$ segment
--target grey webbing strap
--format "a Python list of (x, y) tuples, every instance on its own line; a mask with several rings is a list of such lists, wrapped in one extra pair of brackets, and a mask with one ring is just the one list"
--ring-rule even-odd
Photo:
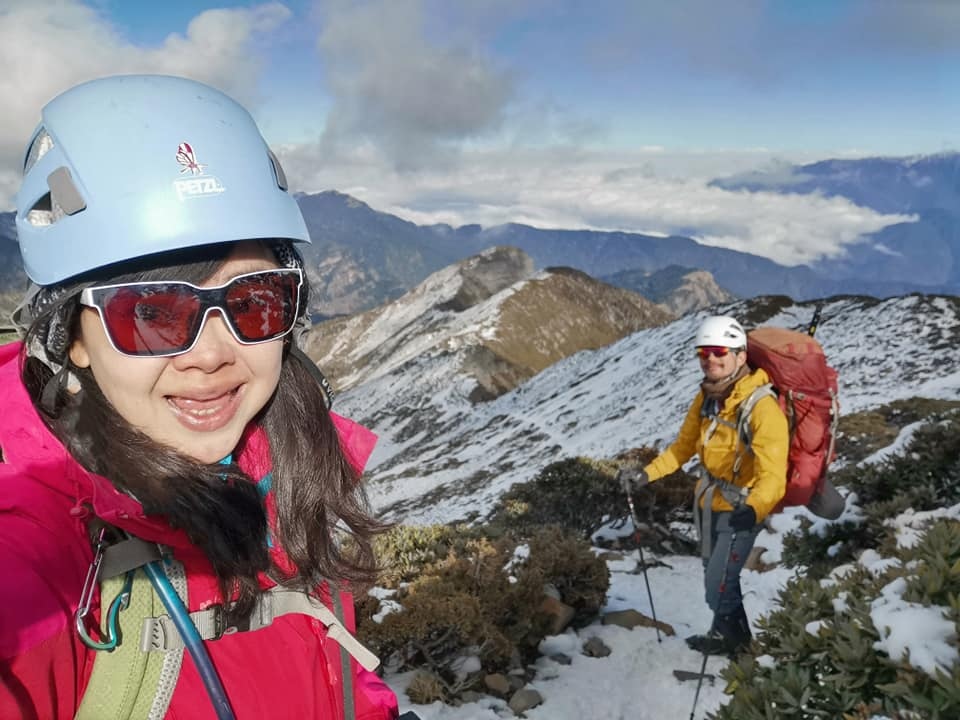
[(752, 432), (749, 422), (752, 411), (758, 402), (765, 397), (777, 398), (777, 394), (772, 385), (768, 383), (754, 389), (742, 403), (738, 411), (737, 430), (737, 446), (733, 469), (734, 480), (738, 477), (744, 453), (740, 451), (741, 444), (747, 450), (752, 450)]
[[(693, 516), (695, 528), (701, 540), (701, 556), (708, 559), (711, 542), (712, 512), (713, 487), (708, 480), (709, 476), (704, 470), (701, 474), (701, 478), (696, 487), (693, 502)], [(703, 500), (703, 514), (701, 517), (700, 504)], [(709, 497), (705, 500), (702, 499), (709, 489)]]
[[(283, 588), (277, 586), (260, 595), (249, 618), (249, 624), (239, 628), (225, 626), (222, 606), (215, 606), (189, 614), (191, 619), (203, 640), (215, 640), (226, 634), (239, 631), (254, 631), (269, 626), (275, 618), (290, 614), (301, 614), (313, 617), (326, 626), (328, 637), (335, 641), (366, 669), (372, 671), (379, 665), (379, 659), (353, 636), (331, 610), (319, 600), (302, 592)], [(183, 642), (168, 615), (162, 615), (157, 617), (145, 618), (142, 626), (140, 647), (144, 651), (164, 651), (181, 647)]]
[[(695, 527), (701, 538), (701, 555), (705, 560), (710, 557), (712, 549), (712, 533), (713, 511), (712, 506), (715, 493), (719, 490), (724, 499), (734, 508), (744, 502), (749, 489), (714, 477), (701, 466), (701, 478), (697, 486), (693, 502), (693, 515)], [(701, 498), (703, 502), (702, 517), (700, 511)]]
[(104, 580), (118, 576), (129, 571), (143, 566), (150, 562), (160, 560), (162, 556), (157, 545), (134, 537), (130, 537), (105, 548), (100, 568), (100, 579)]
[[(161, 720), (166, 717), (167, 712), (181, 670), (183, 658), (183, 650), (164, 653), (155, 695), (147, 720)], [(174, 589), (185, 605), (187, 601), (187, 584), (185, 570), (180, 562), (169, 562), (164, 569), (166, 575)]]
[[(341, 643), (341, 674), (343, 685), (344, 715), (344, 720), (354, 720), (355, 716), (355, 704), (353, 692), (353, 678), (349, 655), (345, 648)], [(331, 587), (331, 592), (335, 614), (342, 628), (344, 619), (344, 615), (342, 599), (339, 591)]]

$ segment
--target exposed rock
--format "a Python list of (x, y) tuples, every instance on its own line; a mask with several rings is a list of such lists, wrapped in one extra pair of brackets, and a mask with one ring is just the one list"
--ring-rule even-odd
[(758, 572), (766, 572), (776, 565), (765, 563), (762, 558), (767, 549), (760, 546), (754, 546), (751, 550), (745, 563), (744, 568)]
[(736, 299), (734, 295), (728, 292), (719, 286), (711, 273), (701, 270), (696, 270), (682, 276), (680, 284), (660, 303), (677, 316), (681, 316), (691, 312), (718, 304), (730, 302)]
[(520, 250), (510, 247), (496, 247), (472, 257), (461, 263), (461, 280), (459, 288), (451, 299), (437, 305), (437, 309), (461, 312), (489, 298), (498, 292), (531, 275), (534, 270), (533, 260)]
[(628, 629), (632, 629), (637, 626), (650, 627), (657, 627), (666, 634), (672, 636), (675, 632), (672, 626), (662, 621), (655, 621), (651, 618), (633, 609), (628, 609), (624, 610), (607, 613), (602, 617), (601, 623), (604, 625), (616, 625)]
[(576, 612), (574, 608), (551, 596), (546, 596), (540, 606), (540, 611), (550, 616), (549, 635), (555, 635), (560, 634), (569, 624), (572, 620)]
[(485, 687), (495, 694), (505, 697), (511, 692), (511, 684), (509, 679), (504, 675), (500, 673), (494, 674), (489, 674), (484, 677), (484, 683)]
[(466, 690), (461, 693), (458, 698), (458, 704), (468, 704), (478, 702), (482, 700), (484, 696), (480, 693), (470, 690)]
[(513, 695), (508, 703), (511, 710), (518, 716), (527, 711), (539, 705), (543, 702), (543, 697), (536, 690), (529, 688), (522, 688)]
[(606, 561), (621, 561), (625, 560), (625, 556), (621, 552), (607, 551), (597, 553), (597, 557)]
[(555, 662), (561, 665), (572, 665), (572, 658), (566, 654), (560, 653), (554, 653), (548, 657)]
[(609, 656), (612, 651), (600, 638), (593, 636), (582, 645), (582, 653), (589, 657), (596, 657), (596, 658)]
[(672, 265), (655, 271), (649, 272), (639, 269), (626, 270), (603, 278), (615, 285), (632, 290), (657, 303), (676, 316), (681, 316), (694, 311), (722, 303), (732, 302), (737, 297), (719, 286), (710, 272)]

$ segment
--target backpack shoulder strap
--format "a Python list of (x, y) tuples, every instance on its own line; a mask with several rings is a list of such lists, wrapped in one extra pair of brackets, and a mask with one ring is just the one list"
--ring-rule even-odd
[[(167, 653), (142, 652), (138, 640), (144, 619), (164, 612), (163, 604), (143, 570), (135, 569), (103, 580), (100, 585), (101, 605), (106, 608), (108, 600), (122, 594), (129, 575), (133, 577), (126, 598), (122, 598), (118, 618), (121, 642), (113, 650), (97, 652), (90, 678), (74, 720), (119, 720), (129, 718), (144, 718), (148, 720), (162, 720), (166, 715), (179, 674), (183, 656), (183, 647)], [(183, 567), (171, 558), (165, 565), (166, 574), (181, 597), (186, 598), (187, 586)]]
[(733, 468), (733, 474), (734, 480), (738, 477), (745, 452), (752, 452), (752, 432), (749, 421), (753, 410), (757, 403), (765, 397), (778, 397), (772, 384), (768, 383), (755, 388), (740, 405), (738, 410), (736, 428), (737, 444)]
[[(336, 612), (331, 610), (320, 600), (299, 590), (275, 586), (259, 596), (249, 617), (241, 627), (226, 627), (223, 618), (223, 606), (214, 605), (202, 610), (191, 612), (189, 616), (202, 640), (217, 640), (228, 630), (237, 631), (254, 631), (269, 626), (275, 618), (290, 614), (301, 614), (311, 616), (327, 627), (327, 637), (336, 642), (367, 670), (372, 671), (380, 664), (377, 656), (357, 640), (344, 625)], [(141, 640), (141, 649), (147, 652), (165, 652), (183, 645), (183, 640), (176, 631), (169, 616), (162, 612), (152, 617), (141, 618), (143, 627), (136, 634)]]
[(737, 434), (740, 441), (749, 451), (752, 445), (752, 431), (750, 427), (750, 419), (753, 409), (762, 398), (767, 397), (777, 398), (778, 396), (771, 383), (766, 383), (753, 390), (741, 404), (738, 410), (737, 421)]
[[(341, 678), (343, 690), (344, 714), (344, 720), (355, 720), (356, 716), (353, 682), (353, 676), (349, 652), (345, 644), (338, 640), (340, 647), (341, 671)], [(335, 617), (341, 627), (346, 628), (346, 621), (341, 594), (338, 588), (331, 586), (330, 590), (334, 607)]]

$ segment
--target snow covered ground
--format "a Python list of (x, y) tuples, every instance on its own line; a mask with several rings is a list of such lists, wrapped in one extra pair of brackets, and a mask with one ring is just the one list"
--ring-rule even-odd
[[(545, 702), (524, 714), (531, 720), (662, 720), (691, 717), (697, 681), (679, 681), (673, 675), (674, 668), (698, 672), (703, 658), (686, 647), (684, 637), (707, 630), (712, 618), (703, 598), (702, 567), (698, 558), (685, 556), (653, 556), (649, 550), (643, 554), (648, 564), (663, 563), (664, 567), (650, 567), (648, 575), (657, 618), (673, 626), (676, 636), (658, 635), (653, 628), (639, 627), (630, 630), (597, 622), (577, 632), (571, 631), (546, 639), (541, 647), (545, 657), (558, 652), (573, 658), (568, 666), (543, 657), (538, 661), (536, 679), (529, 685), (543, 696)], [(907, 651), (913, 665), (932, 674), (937, 666), (944, 669), (960, 661), (955, 643), (949, 641), (955, 627), (935, 608), (924, 608), (902, 600), (902, 579), (889, 584), (874, 605), (872, 616), (877, 628), (887, 628), (877, 649), (902, 658)], [(504, 701), (492, 698), (454, 708), (437, 702), (429, 706), (411, 704), (404, 692), (411, 674), (398, 674), (386, 678), (400, 700), (401, 711), (412, 710), (423, 720), (496, 720), (515, 717)], [(652, 616), (642, 573), (638, 573), (638, 553), (634, 551), (621, 560), (610, 561), (611, 583), (603, 613), (631, 608)], [(767, 572), (743, 571), (744, 605), (752, 622), (775, 607), (779, 591), (799, 569), (779, 566)], [(814, 522), (810, 532), (820, 532), (829, 521), (817, 519), (802, 508), (792, 508), (772, 518), (771, 528), (760, 533), (756, 545), (766, 548), (764, 562), (779, 561), (785, 534), (798, 527), (802, 516)], [(937, 516), (960, 520), (960, 505), (929, 513), (905, 512), (893, 521), (901, 547), (916, 543), (925, 523)], [(694, 715), (699, 720), (724, 703), (724, 681), (718, 674), (728, 660), (710, 656), (705, 671), (717, 676), (714, 682), (704, 681)], [(863, 462), (875, 462), (901, 452), (916, 428), (910, 425), (888, 448)], [(580, 653), (583, 643), (596, 635), (613, 651), (605, 658), (593, 658)], [(867, 550), (858, 562), (877, 572), (892, 560)], [(837, 522), (861, 518), (855, 496), (847, 496), (847, 510)], [(629, 522), (622, 532), (633, 532)], [(840, 566), (833, 576), (844, 573)]]
[[(673, 438), (698, 385), (699, 371), (691, 351), (691, 338), (704, 313), (697, 313), (662, 327), (641, 331), (600, 350), (579, 353), (553, 365), (513, 391), (485, 404), (473, 405), (466, 400), (471, 387), (449, 356), (423, 356), (342, 394), (336, 410), (370, 427), (381, 437), (368, 470), (372, 501), (388, 518), (407, 524), (447, 523), (472, 515), (481, 518), (512, 483), (528, 481), (548, 463), (569, 456), (609, 457), (639, 444), (662, 445)], [(701, 566), (696, 557), (658, 557), (667, 567), (650, 568), (649, 577), (658, 619), (672, 625), (678, 633), (659, 642), (653, 629), (594, 625), (547, 640), (546, 654), (561, 652), (574, 658), (570, 666), (542, 659), (533, 685), (545, 702), (525, 714), (530, 720), (647, 719), (689, 718), (697, 683), (676, 681), (673, 669), (699, 670), (701, 658), (686, 647), (683, 637), (707, 630), (712, 619), (703, 599)], [(838, 297), (826, 302), (818, 336), (840, 377), (840, 403), (843, 414), (876, 408), (892, 401), (914, 397), (953, 399), (960, 393), (960, 359), (943, 347), (955, 347), (960, 319), (957, 303), (939, 297), (911, 296), (878, 302)], [(909, 646), (911, 656), (933, 667), (956, 660), (957, 648), (945, 643), (945, 626), (934, 613), (916, 613), (892, 583), (875, 607), (874, 622), (891, 627), (878, 650), (897, 653)], [(514, 716), (503, 701), (491, 699), (458, 707), (411, 705), (404, 692), (409, 676), (387, 675), (405, 710), (414, 710), (424, 720), (489, 720)], [(605, 612), (632, 608), (650, 615), (643, 575), (633, 574), (636, 556), (614, 563)], [(770, 610), (793, 570), (778, 568), (766, 573), (745, 572), (742, 579), (747, 612), (752, 621)], [(765, 562), (780, 560), (783, 535), (800, 525), (798, 508), (776, 516), (757, 542), (766, 549)], [(800, 328), (811, 318), (812, 304), (783, 306), (763, 323)], [(698, 703), (697, 720), (725, 701), (721, 678), (713, 686), (705, 682)], [(863, 461), (876, 463), (902, 451), (917, 427), (909, 424), (890, 446)], [(607, 658), (581, 656), (580, 646), (595, 634), (613, 650)], [(905, 538), (916, 535), (917, 516), (908, 512), (896, 520)], [(848, 497), (848, 509), (840, 521), (862, 519), (854, 497)], [(754, 301), (742, 301), (721, 310), (738, 314), (750, 312)], [(868, 555), (860, 561), (877, 569), (890, 560)], [(711, 657), (706, 671), (717, 674), (727, 661)], [(821, 531), (826, 521), (814, 519), (813, 532)], [(955, 518), (960, 509), (945, 509)]]

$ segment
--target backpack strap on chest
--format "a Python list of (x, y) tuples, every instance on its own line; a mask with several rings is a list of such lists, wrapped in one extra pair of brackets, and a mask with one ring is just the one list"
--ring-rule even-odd
[[(379, 665), (379, 659), (349, 632), (340, 618), (320, 600), (301, 591), (275, 586), (259, 596), (248, 619), (236, 626), (227, 626), (224, 621), (225, 613), (222, 605), (216, 605), (190, 613), (190, 618), (203, 640), (216, 640), (224, 635), (239, 632), (255, 631), (267, 627), (278, 617), (291, 614), (300, 614), (312, 617), (326, 626), (328, 637), (336, 642), (351, 655), (366, 669), (372, 671)], [(143, 618), (142, 628), (138, 634), (141, 650), (145, 652), (166, 652), (183, 647), (183, 641), (168, 615), (160, 614), (156, 616)]]
[[(164, 720), (182, 666), (183, 648), (167, 654), (153, 655), (141, 652), (136, 643), (122, 640), (138, 636), (141, 618), (164, 611), (163, 604), (143, 570), (137, 568), (160, 557), (158, 546), (132, 538), (98, 550), (101, 554), (99, 572), (87, 578), (94, 587), (99, 580), (101, 601), (105, 608), (109, 598), (115, 598), (105, 616), (113, 615), (116, 625), (99, 632), (104, 637), (113, 639), (114, 648), (96, 653), (90, 677), (74, 720), (112, 720), (116, 718), (144, 718), (148, 720)], [(187, 594), (185, 572), (180, 564), (168, 557), (165, 563), (166, 576), (184, 601)], [(89, 607), (89, 596), (93, 587), (85, 594), (87, 607), (82, 602), (77, 614), (77, 626), (85, 643), (84, 617)]]
[[(238, 631), (253, 631), (269, 626), (276, 617), (298, 613), (315, 618), (326, 626), (327, 637), (341, 645), (345, 720), (355, 717), (350, 656), (370, 672), (379, 665), (379, 659), (350, 633), (345, 625), (342, 602), (336, 588), (330, 588), (335, 610), (331, 610), (320, 600), (302, 591), (276, 586), (260, 595), (249, 617), (238, 626), (227, 626), (222, 604), (186, 615), (187, 585), (184, 567), (170, 556), (161, 554), (161, 547), (130, 536), (111, 544), (108, 539), (112, 529), (102, 527), (76, 616), (76, 626), (85, 645), (99, 651), (75, 720), (128, 720), (132, 718), (164, 720), (179, 674), (185, 648)], [(115, 597), (104, 614), (108, 627), (97, 631), (107, 642), (91, 639), (85, 625), (94, 591), (98, 583), (103, 604)], [(147, 576), (162, 564), (163, 592), (178, 595), (184, 617), (178, 622), (171, 618), (168, 603), (158, 593), (154, 577)], [(218, 677), (214, 688), (205, 683), (219, 717), (233, 717)], [(191, 637), (184, 641), (183, 624)], [(123, 642), (124, 638), (140, 640)]]
[(765, 397), (771, 397), (776, 400), (778, 396), (772, 384), (768, 383), (755, 388), (740, 405), (738, 409), (736, 426), (737, 446), (733, 469), (734, 482), (738, 478), (745, 451), (752, 451), (752, 430), (750, 426), (750, 418), (753, 410), (757, 403)]

